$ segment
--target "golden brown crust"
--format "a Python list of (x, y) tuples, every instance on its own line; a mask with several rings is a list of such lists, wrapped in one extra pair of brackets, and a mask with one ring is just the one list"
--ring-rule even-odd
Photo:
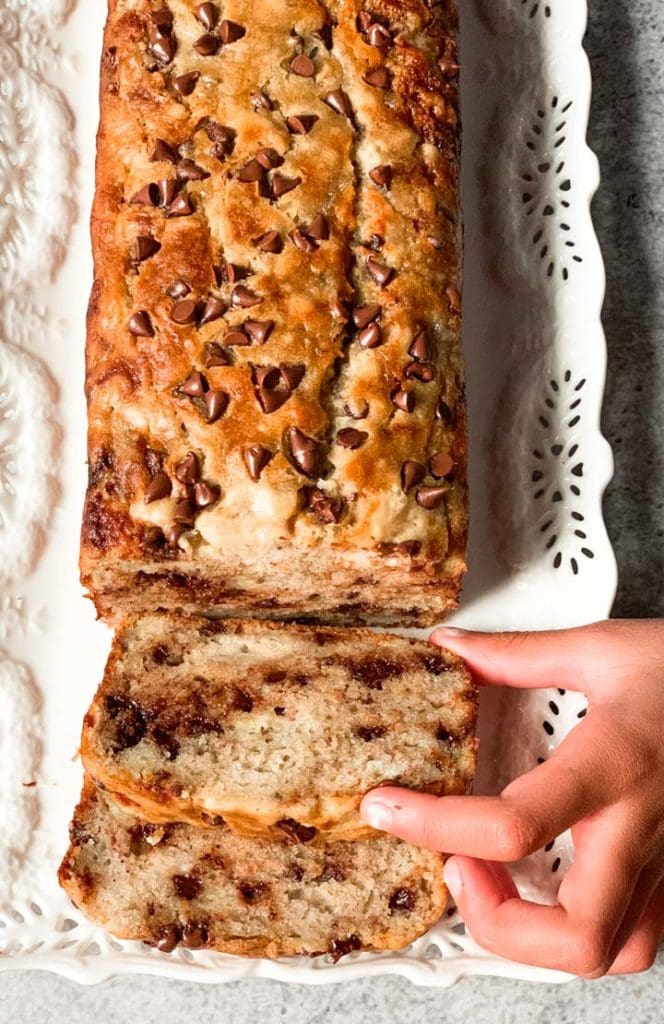
[[(449, 0), (431, 9), (421, 0), (303, 0), (227, 1), (222, 17), (246, 31), (216, 27), (207, 41), (192, 0), (171, 1), (172, 27), (160, 15), (164, 0), (110, 0), (102, 66), (102, 109), (92, 230), (96, 273), (88, 317), (87, 377), (90, 477), (82, 539), (82, 575), (102, 614), (154, 606), (346, 622), (431, 623), (456, 602), (463, 574), (466, 525), (466, 434), (459, 334), (460, 242), (455, 3)], [(381, 308), (373, 322), (353, 312), (374, 304)], [(196, 457), (194, 477), (180, 469), (191, 451)], [(414, 412), (404, 411), (405, 403), (401, 390), (415, 396)]]

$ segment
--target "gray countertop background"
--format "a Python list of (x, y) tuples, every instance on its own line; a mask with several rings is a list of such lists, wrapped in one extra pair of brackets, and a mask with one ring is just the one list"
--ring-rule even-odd
[[(608, 291), (604, 314), (609, 352), (609, 376), (603, 427), (616, 455), (616, 477), (606, 499), (606, 516), (622, 576), (614, 614), (638, 617), (664, 614), (664, 199), (664, 8), (659, 0), (592, 0), (587, 44), (595, 85), (590, 141), (602, 164), (603, 184), (593, 210), (607, 266)], [(368, 1024), (373, 1022), (508, 1024), (647, 1024), (664, 1021), (664, 955), (648, 975), (558, 986), (540, 986), (489, 979), (466, 980), (450, 990), (418, 989), (403, 980), (385, 979), (315, 989), (257, 980), (212, 988), (144, 978), (125, 979), (87, 990), (45, 973), (0, 974), (0, 1024), (118, 1024), (132, 1019), (144, 1024), (175, 1024), (181, 1021), (286, 1022), (290, 1024)]]

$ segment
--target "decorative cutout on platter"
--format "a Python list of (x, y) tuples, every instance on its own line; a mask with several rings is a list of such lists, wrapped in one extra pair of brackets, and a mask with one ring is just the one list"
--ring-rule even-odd
[(483, 19), (492, 30), (502, 33), (517, 33), (521, 34), (530, 30), (534, 33), (541, 32), (543, 24), (553, 17), (561, 5), (561, 0), (479, 0), (480, 11)]
[(57, 485), (52, 473), (56, 441), (54, 387), (43, 364), (33, 357), (0, 339), (0, 584), (18, 580), (30, 571), (42, 541), (57, 491)]

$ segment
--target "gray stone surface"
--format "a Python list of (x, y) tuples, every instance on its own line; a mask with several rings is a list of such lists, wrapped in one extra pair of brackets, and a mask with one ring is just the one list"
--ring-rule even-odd
[[(608, 292), (605, 312), (610, 368), (603, 427), (616, 453), (616, 478), (606, 497), (606, 516), (619, 561), (621, 581), (615, 614), (641, 616), (664, 613), (664, 516), (664, 287), (664, 14), (660, 0), (592, 0), (587, 44), (593, 67), (595, 86), (591, 142), (602, 163), (603, 185), (595, 204), (595, 217), (607, 264)], [(552, 987), (489, 980), (469, 980), (448, 991), (418, 989), (395, 979), (311, 989), (257, 981), (212, 988), (135, 978), (88, 990), (44, 974), (0, 974), (0, 1024), (118, 1024), (129, 1020), (147, 1024), (178, 1024), (182, 1021), (285, 1022), (289, 1024), (359, 1024), (390, 1021), (399, 1024), (449, 1024), (472, 1021), (476, 1024), (652, 1024), (663, 1021), (664, 960), (647, 976)]]

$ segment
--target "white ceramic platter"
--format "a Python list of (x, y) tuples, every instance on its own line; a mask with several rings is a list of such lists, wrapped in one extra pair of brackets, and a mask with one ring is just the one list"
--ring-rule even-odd
[[(160, 954), (139, 943), (119, 943), (85, 921), (59, 891), (55, 877), (82, 775), (77, 750), (82, 717), (100, 677), (111, 637), (81, 593), (77, 575), (78, 536), (85, 475), (85, 412), (83, 394), (84, 315), (92, 275), (87, 219), (92, 195), (99, 59), (105, 0), (0, 0), (0, 969), (47, 968), (86, 983), (133, 971), (211, 982), (256, 976), (315, 983), (393, 973), (424, 984), (448, 985), (466, 974), (493, 974), (551, 981), (563, 976), (508, 963), (480, 951), (453, 915), (403, 954), (349, 956), (333, 966), (325, 957), (312, 961), (251, 962), (205, 952)], [(601, 517), (601, 497), (613, 469), (610, 452), (598, 429), (607, 355), (600, 320), (605, 275), (588, 208), (598, 182), (597, 162), (585, 144), (591, 82), (582, 43), (586, 13), (584, 0), (464, 0), (462, 34), (466, 246), (465, 327), (472, 456), (470, 567), (459, 624), (490, 629), (558, 627), (606, 617), (616, 589), (616, 567)], [(479, 791), (493, 792), (551, 751), (584, 711), (582, 697), (558, 691), (542, 694), (488, 694), (482, 709)], [(526, 893), (550, 902), (570, 856), (565, 837), (521, 866), (519, 879)]]

